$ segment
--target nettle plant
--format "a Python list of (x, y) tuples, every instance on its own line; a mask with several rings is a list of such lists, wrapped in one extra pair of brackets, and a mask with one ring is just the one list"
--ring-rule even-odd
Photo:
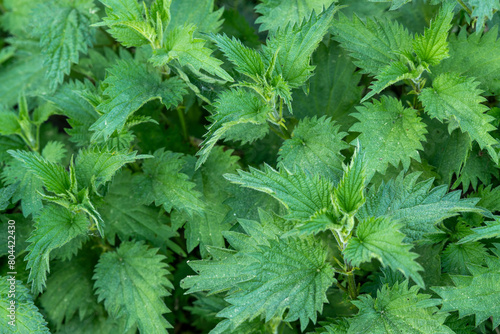
[[(498, 27), (499, 0), (378, 0), (225, 1), (201, 0), (0, 0), (0, 156), (1, 170), (0, 328), (2, 333), (386, 333), (500, 333), (500, 218), (500, 193), (498, 159), (500, 74)], [(11, 298), (8, 272), (16, 272), (16, 327), (7, 324)], [(15, 235), (15, 247), (6, 241)], [(7, 227), (15, 221), (15, 233)]]

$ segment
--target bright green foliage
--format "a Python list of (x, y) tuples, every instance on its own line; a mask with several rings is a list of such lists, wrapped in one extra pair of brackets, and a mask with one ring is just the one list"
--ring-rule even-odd
[[(177, 27), (169, 32), (166, 37), (166, 43), (164, 48), (155, 51), (155, 55), (150, 59), (155, 66), (163, 66), (168, 64), (175, 59), (181, 66), (185, 66), (203, 80), (210, 82), (219, 78), (225, 81), (234, 81), (231, 77), (225, 70), (220, 67), (222, 61), (211, 56), (212, 50), (205, 47), (206, 41), (195, 37), (196, 26), (190, 25)], [(202, 70), (216, 77), (210, 77), (200, 71)]]
[(454, 244), (449, 244), (443, 252), (442, 257), (442, 261), (443, 271), (450, 274), (459, 275), (466, 275), (470, 273), (467, 267), (470, 264), (483, 264), (485, 259), (488, 255), (487, 251), (483, 244), (476, 242), (470, 242), (468, 243)]
[[(102, 4), (106, 7), (106, 17), (103, 18), (103, 23), (109, 27), (109, 33), (116, 39), (125, 46), (131, 47), (132, 46), (138, 47), (150, 43), (154, 43), (157, 33), (148, 21), (144, 16), (144, 7), (135, 0), (127, 0), (123, 1), (113, 0), (100, 0)], [(156, 17), (151, 18), (156, 21)]]
[(418, 58), (425, 66), (439, 64), (443, 59), (448, 58), (448, 41), (447, 43), (448, 32), (451, 27), (451, 21), (453, 17), (452, 6), (444, 6), (439, 14), (436, 18), (426, 30), (423, 36), (417, 36), (413, 43), (413, 47)]
[(187, 24), (193, 24), (197, 25), (197, 30), (204, 33), (214, 33), (218, 31), (222, 23), (221, 16), (223, 11), (220, 9), (214, 12), (214, 0), (173, 0), (170, 6), (171, 19), (169, 27), (183, 26)]
[(15, 333), (23, 334), (40, 333), (50, 333), (46, 322), (33, 302), (33, 298), (30, 294), (28, 289), (24, 285), (22, 281), (14, 280), (15, 282), (15, 326), (12, 326), (6, 323), (11, 320), (8, 316), (11, 314), (9, 309), (11, 297), (7, 297), (12, 293), (10, 290), (10, 281), (7, 280), (10, 276), (0, 276), (0, 315), (4, 321), (2, 325), (2, 332), (6, 334)]
[(387, 217), (400, 222), (404, 224), (401, 230), (409, 240), (418, 241), (424, 239), (426, 233), (431, 233), (436, 232), (436, 224), (447, 218), (455, 216), (460, 212), (481, 212), (481, 209), (474, 207), (478, 200), (473, 198), (467, 199), (460, 199), (460, 192), (458, 191), (447, 193), (447, 186), (444, 185), (432, 188), (432, 179), (416, 183), (420, 174), (416, 173), (405, 177), (401, 174), (394, 180), (380, 186), (378, 188), (372, 187), (367, 196), (366, 204), (359, 210), (359, 218), (378, 217)]
[(473, 17), (477, 17), (476, 30), (478, 31), (482, 28), (484, 24), (487, 19), (492, 18), (494, 12), (500, 10), (500, 2), (497, 0), (469, 0), (468, 3), (473, 8), (472, 15)]
[(405, 28), (395, 21), (390, 21), (385, 19), (379, 20), (375, 20), (367, 19), (366, 23), (354, 15), (351, 19), (341, 14), (339, 19), (334, 25), (335, 39), (340, 42), (342, 47), (350, 52), (351, 56), (356, 59), (355, 64), (362, 69), (364, 73), (376, 75), (380, 70), (399, 58), (398, 54), (412, 49), (412, 37)]
[(413, 0), (370, 0), (368, 1), (375, 2), (391, 2), (391, 5), (390, 10), (394, 10), (399, 8), (405, 4), (410, 2)]
[(488, 108), (481, 103), (486, 100), (480, 96), (481, 91), (477, 89), (478, 83), (472, 79), (458, 76), (457, 74), (441, 74), (433, 81), (432, 88), (425, 88), (420, 95), (419, 98), (425, 108), (425, 110), (432, 118), (436, 118), (441, 121), (448, 121), (450, 132), (459, 127), (463, 132), (467, 132), (473, 140), (477, 141), (481, 149), (486, 149), (495, 162), (498, 160), (497, 152), (491, 147), (498, 142), (488, 133), (496, 128), (490, 124), (492, 117), (484, 113)]
[(247, 319), (252, 319), (260, 314), (265, 316), (266, 322), (277, 316), (281, 317), (287, 307), (289, 309), (284, 321), (292, 321), (300, 319), (302, 330), (306, 326), (309, 320), (316, 321), (316, 312), (321, 311), (326, 298), (325, 291), (334, 281), (332, 268), (326, 262), (326, 250), (316, 247), (312, 239), (279, 239), (271, 235), (266, 238), (257, 237), (265, 231), (255, 222), (247, 222), (254, 226), (253, 233), (245, 227), (250, 236), (238, 233), (226, 233), (226, 238), (238, 252), (214, 248), (209, 250), (215, 259), (210, 261), (198, 261), (190, 263), (193, 269), (199, 272), (199, 276), (187, 277), (183, 282), (183, 286), (191, 292), (207, 290), (213, 293), (231, 289), (226, 299), (231, 305), (217, 315), (228, 319), (222, 322), (212, 332), (221, 333), (225, 330), (234, 330)]
[(101, 256), (95, 270), (94, 278), (99, 301), (103, 300), (107, 311), (116, 316), (124, 316), (126, 320), (126, 331), (136, 324), (143, 333), (166, 333), (166, 328), (172, 327), (161, 315), (169, 311), (161, 298), (169, 295), (167, 288), (174, 288), (166, 277), (168, 273), (166, 264), (162, 262), (166, 257), (158, 254), (156, 249), (150, 249), (141, 242), (124, 242), (113, 252), (106, 253)]
[(112, 151), (101, 149), (96, 147), (83, 150), (80, 151), (75, 160), (76, 170), (76, 175), (78, 183), (81, 187), (93, 187), (97, 191), (100, 186), (111, 180), (114, 174), (127, 163), (133, 163), (136, 159), (147, 158), (150, 156), (138, 155), (134, 152)]
[(200, 157), (197, 163), (197, 169), (205, 162), (212, 149), (218, 140), (224, 138), (235, 140), (241, 140), (243, 143), (252, 141), (261, 138), (268, 132), (268, 128), (265, 124), (269, 113), (269, 106), (255, 95), (245, 89), (227, 90), (220, 94), (215, 104), (215, 114), (212, 115), (213, 122), (210, 126), (205, 140), (202, 144), (201, 150), (197, 153)]
[(443, 287), (433, 287), (432, 290), (436, 292), (443, 300), (442, 311), (453, 311), (458, 310), (460, 317), (471, 315), (475, 315), (475, 322), (476, 326), (490, 317), (492, 317), (493, 327), (497, 327), (500, 323), (500, 313), (497, 307), (500, 296), (500, 288), (499, 284), (500, 280), (500, 262), (498, 257), (486, 257), (487, 267), (484, 267), (473, 264), (468, 265), (468, 269), (472, 274), (472, 276), (451, 276), (455, 286)]
[(265, 0), (254, 8), (255, 10), (262, 15), (255, 22), (261, 24), (259, 30), (262, 31), (275, 31), (288, 24), (298, 24), (309, 17), (314, 11), (317, 14), (321, 12), (335, 2), (335, 0), (299, 0), (294, 2), (274, 0)]
[(284, 28), (279, 29), (272, 34), (263, 50), (263, 54), (267, 63), (271, 63), (271, 59), (277, 54), (274, 69), (275, 75), (281, 76), (288, 84), (292, 88), (296, 88), (302, 86), (311, 75), (314, 68), (309, 64), (312, 53), (318, 46), (329, 27), (336, 10), (333, 5), (318, 16), (312, 15), (308, 20), (304, 20), (300, 25), (288, 25)]
[(80, 52), (86, 54), (89, 46), (94, 42), (95, 31), (89, 27), (94, 16), (93, 14), (94, 10), (92, 1), (86, 0), (75, 2), (65, 0), (61, 1), (48, 1), (38, 6), (33, 10), (34, 30), (34, 35), (38, 37), (40, 33), (40, 46), (46, 69), (46, 77), (50, 82), (51, 88), (56, 88), (63, 80), (65, 75), (69, 74), (72, 63), (78, 63)]
[(412, 72), (404, 62), (398, 61), (394, 61), (384, 68), (376, 77), (376, 81), (373, 81), (370, 87), (371, 91), (363, 97), (362, 102), (368, 100), (376, 94), (380, 93), (386, 88), (390, 86), (403, 80), (410, 79), (414, 79), (418, 77), (419, 73), (414, 71)]
[(41, 156), (31, 152), (21, 151), (8, 151), (13, 157), (22, 162), (27, 169), (32, 172), (42, 181), (47, 190), (56, 194), (65, 194), (68, 189), (69, 191), (70, 184), (69, 175), (62, 166), (48, 161)]
[(258, 52), (245, 46), (238, 40), (234, 38), (230, 38), (225, 35), (212, 35), (210, 39), (214, 40), (218, 48), (222, 51), (229, 61), (230, 61), (235, 65), (238, 72), (258, 81), (260, 76), (264, 75), (264, 65), (262, 57)]
[(191, 215), (195, 212), (202, 212), (203, 204), (199, 199), (201, 195), (198, 191), (194, 190), (195, 184), (189, 180), (189, 177), (180, 171), (186, 163), (181, 154), (161, 150), (154, 152), (154, 158), (145, 161), (144, 166), (145, 178), (140, 181), (147, 194), (144, 200), (147, 205), (154, 201), (157, 206), (163, 205), (164, 209), (169, 212), (174, 208), (185, 212)]
[(225, 176), (228, 180), (246, 187), (258, 190), (269, 194), (278, 200), (288, 209), (290, 218), (302, 219), (306, 219), (310, 218), (317, 213), (323, 210), (331, 207), (330, 194), (333, 188), (332, 184), (327, 180), (318, 176), (314, 176), (299, 170), (294, 175), (285, 169), (278, 172), (266, 164), (264, 171), (261, 171), (254, 168), (250, 168), (250, 172), (238, 171), (239, 176), (227, 174)]
[(494, 221), (485, 221), (486, 226), (484, 226), (472, 229), (472, 234), (468, 235), (459, 241), (459, 243), (465, 243), (479, 240), (483, 239), (494, 238), (500, 236), (500, 222), (497, 216)]
[(351, 159), (351, 162), (349, 166), (344, 166), (344, 173), (341, 180), (334, 190), (332, 200), (341, 213), (353, 216), (365, 202), (364, 190), (366, 179), (366, 167), (364, 157), (364, 152), (362, 153), (358, 148)]
[(404, 169), (408, 168), (412, 158), (420, 162), (420, 156), (418, 151), (423, 149), (421, 142), (425, 140), (426, 129), (424, 124), (416, 114), (415, 110), (410, 108), (404, 108), (400, 101), (396, 99), (387, 97), (382, 97), (381, 101), (373, 100), (373, 103), (367, 103), (361, 107), (357, 107), (358, 113), (352, 115), (360, 121), (353, 125), (350, 130), (361, 133), (359, 140), (365, 154), (369, 178), (376, 172), (384, 173), (390, 164), (396, 167), (402, 162)]
[(378, 259), (383, 266), (389, 266), (394, 270), (400, 270), (408, 277), (413, 279), (419, 286), (424, 287), (424, 283), (421, 276), (418, 272), (424, 269), (414, 260), (419, 256), (409, 250), (413, 247), (403, 243), (404, 234), (398, 231), (403, 226), (388, 218), (369, 218), (361, 221), (356, 230), (356, 237), (350, 239), (344, 251), (345, 258), (355, 266), (359, 266), (360, 263), (367, 262), (374, 258)]
[(466, 30), (461, 30), (458, 35), (451, 35), (449, 39), (449, 53), (450, 57), (442, 61), (440, 65), (433, 67), (433, 74), (440, 74), (450, 72), (455, 72), (463, 76), (469, 76), (473, 77), (480, 83), (479, 88), (489, 94), (487, 95), (500, 93), (500, 82), (495, 74), (500, 67), (500, 59), (498, 59), (500, 50), (500, 41), (497, 40), (498, 30), (496, 26), (483, 35), (479, 34), (472, 34), (468, 36)]
[(2, 124), (0, 124), (0, 134), (3, 135), (9, 135), (21, 133), (21, 130), (18, 117), (17, 116), (14, 112), (10, 111), (0, 111), (0, 117), (2, 120)]
[(59, 262), (54, 265), (47, 281), (47, 292), (40, 297), (41, 304), (48, 313), (49, 318), (59, 329), (64, 321), (67, 322), (77, 314), (81, 320), (93, 312), (97, 309), (97, 299), (94, 295), (92, 278), (92, 263), (80, 257), (76, 260), (67, 262)]
[(158, 98), (167, 108), (176, 105), (180, 102), (185, 91), (185, 85), (178, 78), (171, 78), (163, 81), (158, 73), (150, 73), (145, 65), (132, 61), (119, 61), (109, 71), (109, 75), (105, 81), (106, 87), (104, 93), (107, 97), (96, 109), (102, 116), (89, 128), (95, 132), (92, 139), (96, 140), (102, 137), (107, 138), (116, 130), (121, 130), (129, 116), (136, 111), (147, 102)]
[(435, 306), (440, 303), (430, 298), (430, 295), (418, 293), (419, 289), (416, 285), (408, 289), (408, 281), (401, 283), (397, 283), (392, 287), (384, 286), (378, 291), (376, 300), (368, 295), (363, 295), (358, 301), (352, 302), (359, 308), (359, 313), (350, 321), (349, 334), (370, 332), (374, 334), (397, 333), (418, 333), (425, 334), (429, 333), (444, 334), (455, 333), (443, 324), (447, 316), (447, 313), (438, 313), (439, 309)]
[(330, 179), (339, 180), (342, 174), (342, 163), (344, 158), (340, 151), (348, 147), (341, 139), (347, 134), (339, 131), (339, 126), (330, 119), (325, 117), (319, 118), (314, 117), (312, 118), (304, 118), (294, 129), (291, 139), (285, 140), (279, 152), (279, 160), (287, 170), (293, 171), (297, 166), (314, 175), (321, 174)]
[(47, 271), (49, 271), (49, 262), (50, 252), (55, 249), (61, 247), (76, 237), (86, 232), (89, 224), (87, 217), (80, 213), (74, 213), (63, 207), (52, 204), (44, 206), (44, 207), (35, 219), (35, 229), (28, 240), (31, 244), (26, 248), (29, 252), (25, 259), (27, 262), (27, 269), (31, 269), (28, 281), (32, 283), (32, 291), (36, 293), (42, 291), (45, 285)]

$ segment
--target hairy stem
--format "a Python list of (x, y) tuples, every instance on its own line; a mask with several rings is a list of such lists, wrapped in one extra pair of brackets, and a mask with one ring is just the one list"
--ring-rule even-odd
[(189, 136), (187, 129), (184, 113), (181, 108), (177, 108), (177, 111), (180, 122), (181, 123), (182, 133), (185, 140), (188, 140)]

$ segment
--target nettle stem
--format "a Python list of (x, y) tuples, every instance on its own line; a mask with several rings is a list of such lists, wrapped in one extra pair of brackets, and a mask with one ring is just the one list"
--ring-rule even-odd
[(470, 8), (462, 1), (464, 0), (457, 0), (457, 1), (469, 15), (470, 16), (472, 16), (472, 12)]

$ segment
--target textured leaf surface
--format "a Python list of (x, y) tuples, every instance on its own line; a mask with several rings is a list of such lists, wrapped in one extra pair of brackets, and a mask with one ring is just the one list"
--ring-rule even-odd
[(366, 158), (369, 179), (376, 172), (384, 173), (390, 164), (396, 167), (402, 162), (404, 169), (408, 168), (412, 158), (420, 162), (420, 156), (418, 151), (423, 149), (421, 142), (425, 140), (426, 129), (425, 125), (417, 115), (416, 110), (403, 107), (402, 103), (394, 98), (386, 97), (382, 97), (380, 101), (374, 100), (373, 103), (365, 103), (364, 106), (357, 107), (358, 113), (352, 115), (360, 121), (351, 127), (350, 131), (360, 132), (359, 140)]
[[(240, 89), (234, 90), (227, 90), (221, 93), (215, 103), (215, 114), (211, 115), (212, 124), (208, 127), (208, 132), (200, 150), (198, 152), (199, 159), (197, 163), (197, 169), (205, 162), (212, 149), (219, 139), (241, 140), (243, 143), (250, 142), (263, 137), (268, 131), (267, 120), (270, 110), (269, 106), (256, 95), (248, 90)], [(247, 128), (248, 124), (252, 127)]]
[(497, 0), (469, 0), (469, 5), (473, 8), (472, 15), (473, 17), (477, 17), (476, 32), (483, 28), (483, 26), (486, 20), (491, 19), (496, 11), (500, 10), (500, 2)]
[(292, 170), (297, 166), (305, 170), (314, 175), (321, 174), (332, 180), (339, 180), (342, 174), (342, 163), (344, 158), (340, 151), (349, 147), (341, 139), (347, 134), (339, 131), (339, 126), (329, 118), (324, 117), (318, 118), (314, 117), (312, 118), (304, 118), (294, 129), (291, 139), (285, 140), (279, 152), (279, 160), (288, 170)]
[(377, 189), (371, 188), (367, 196), (366, 204), (358, 212), (359, 218), (380, 217), (384, 216), (398, 221), (404, 224), (401, 230), (407, 237), (407, 240), (416, 241), (424, 239), (424, 234), (438, 232), (434, 225), (447, 218), (455, 216), (460, 212), (481, 212), (481, 209), (474, 207), (478, 200), (473, 198), (465, 199), (460, 199), (460, 191), (456, 191), (447, 193), (447, 185), (440, 186), (432, 188), (432, 179), (416, 183), (420, 173), (413, 173), (404, 178), (402, 173), (394, 180), (389, 181), (387, 184), (383, 184)]
[[(212, 50), (204, 46), (207, 42), (203, 39), (195, 37), (196, 26), (192, 25), (188, 25), (178, 27), (170, 31), (167, 36), (164, 48), (156, 50), (154, 56), (150, 59), (155, 66), (161, 66), (166, 65), (173, 60), (177, 60), (181, 66), (185, 66), (195, 74), (202, 80), (209, 82), (213, 82), (218, 78), (223, 81), (233, 82), (232, 78), (225, 70), (221, 68), (222, 61), (216, 58), (211, 56)], [(202, 70), (213, 76), (211, 77), (200, 71)]]
[(491, 123), (492, 117), (484, 113), (488, 108), (481, 103), (486, 100), (480, 95), (481, 91), (477, 89), (478, 83), (472, 79), (458, 76), (457, 74), (450, 74), (446, 73), (440, 75), (433, 81), (432, 88), (425, 88), (419, 96), (420, 100), (424, 106), (426, 111), (432, 118), (436, 118), (443, 122), (448, 121), (450, 132), (459, 127), (463, 132), (467, 132), (473, 140), (477, 141), (479, 145), (482, 149), (487, 149), (494, 161), (498, 160), (497, 152), (491, 147), (498, 142), (488, 133), (496, 128)]
[[(326, 262), (326, 250), (315, 246), (313, 239), (278, 239), (270, 235), (265, 238), (256, 238), (264, 232), (261, 227), (254, 230), (255, 233), (248, 236), (238, 233), (226, 234), (226, 238), (238, 252), (234, 253), (230, 251), (212, 249), (211, 253), (216, 257), (214, 268), (210, 265), (211, 261), (197, 261), (189, 263), (193, 269), (200, 272), (200, 276), (188, 276), (181, 285), (185, 288), (191, 288), (190, 292), (208, 290), (214, 292), (227, 290), (235, 286), (239, 289), (230, 291), (226, 300), (231, 304), (217, 315), (228, 319), (222, 322), (214, 329), (212, 333), (221, 333), (225, 330), (234, 330), (245, 321), (253, 319), (260, 314), (264, 315), (267, 321), (276, 316), (281, 316), (288, 307), (288, 312), (285, 321), (292, 321), (300, 319), (302, 330), (306, 326), (309, 320), (316, 321), (316, 312), (322, 310), (322, 306), (326, 299), (325, 293), (327, 288), (334, 283), (333, 270)], [(226, 276), (220, 280), (220, 275)]]
[(442, 254), (442, 266), (444, 272), (455, 275), (466, 275), (470, 274), (467, 266), (470, 264), (481, 265), (485, 262), (485, 258), (489, 255), (484, 245), (478, 242), (469, 242), (467, 243), (462, 243), (458, 244), (452, 243), (448, 245)]
[(426, 29), (423, 36), (417, 36), (413, 42), (413, 46), (416, 54), (420, 61), (429, 65), (436, 65), (449, 56), (448, 51), (448, 41), (447, 43), (448, 32), (451, 27), (451, 21), (453, 18), (453, 12), (451, 6), (443, 6), (439, 14), (434, 21), (431, 22), (430, 27)]
[(289, 25), (278, 30), (270, 36), (263, 50), (263, 54), (267, 63), (270, 64), (276, 52), (277, 54), (274, 70), (275, 74), (282, 77), (288, 84), (292, 88), (300, 87), (309, 78), (314, 67), (310, 66), (310, 59), (313, 52), (318, 46), (330, 26), (334, 14), (336, 10), (332, 5), (328, 9), (319, 15), (312, 15), (300, 25)]
[(94, 276), (96, 292), (99, 297), (99, 301), (103, 300), (107, 311), (115, 317), (125, 316), (127, 330), (136, 324), (142, 333), (166, 333), (166, 328), (172, 327), (161, 314), (169, 311), (161, 298), (169, 295), (167, 288), (174, 288), (165, 276), (169, 274), (166, 264), (162, 262), (166, 257), (158, 254), (156, 249), (150, 249), (141, 242), (123, 242), (115, 252), (108, 252), (101, 255), (99, 262), (96, 266)]
[(471, 264), (468, 267), (473, 276), (451, 276), (455, 286), (443, 287), (433, 287), (432, 290), (436, 292), (443, 300), (442, 311), (449, 312), (458, 310), (460, 317), (471, 315), (475, 315), (475, 320), (476, 326), (490, 317), (492, 317), (493, 328), (500, 325), (500, 311), (497, 306), (500, 299), (500, 261), (498, 257), (490, 257), (486, 259), (487, 263), (487, 267), (483, 267)]
[(424, 282), (421, 276), (418, 272), (424, 269), (414, 260), (419, 256), (409, 250), (413, 247), (403, 243), (404, 234), (398, 231), (403, 226), (388, 218), (371, 218), (360, 221), (356, 231), (356, 237), (350, 239), (344, 251), (345, 258), (355, 266), (359, 266), (360, 263), (367, 262), (374, 258), (378, 259), (384, 267), (388, 266), (395, 270), (399, 270), (405, 274), (408, 278), (412, 278), (419, 286), (424, 287)]
[(47, 190), (59, 194), (65, 194), (70, 187), (70, 182), (68, 174), (62, 165), (51, 163), (41, 156), (33, 152), (21, 151), (8, 151), (11, 155), (23, 163), (27, 170), (28, 170), (35, 174), (43, 183)]
[(455, 333), (443, 324), (447, 316), (447, 313), (439, 313), (439, 309), (435, 306), (439, 303), (431, 299), (429, 295), (418, 293), (418, 287), (414, 286), (408, 289), (408, 280), (403, 283), (397, 283), (392, 288), (385, 285), (382, 289), (378, 291), (376, 299), (368, 295), (361, 295), (358, 300), (353, 302), (359, 309), (359, 313), (351, 320), (348, 334), (363, 333), (369, 332), (375, 334), (397, 333), (420, 334), (434, 333), (438, 334), (450, 334)]
[(7, 309), (12, 306), (9, 303), (10, 297), (8, 297), (10, 288), (10, 283), (5, 276), (0, 276), (0, 315), (4, 322), (2, 325), (2, 333), (8, 334), (15, 333), (22, 334), (41, 333), (50, 333), (46, 322), (33, 301), (33, 297), (30, 295), (29, 291), (20, 280), (15, 281), (15, 302), (15, 326), (8, 325), (7, 322), (11, 320), (8, 316), (12, 313)]
[(217, 32), (222, 24), (221, 15), (222, 17), (222, 9), (214, 11), (214, 0), (173, 0), (170, 7), (171, 19), (169, 27), (175, 27), (193, 24), (197, 25), (197, 30), (204, 33), (213, 33)]
[(157, 206), (163, 205), (164, 209), (169, 213), (173, 208), (184, 211), (191, 215), (195, 212), (201, 213), (204, 205), (200, 200), (201, 195), (198, 191), (194, 190), (195, 184), (189, 180), (189, 177), (181, 171), (186, 162), (183, 158), (182, 154), (161, 150), (154, 152), (154, 158), (146, 160), (144, 164), (144, 168), (145, 178), (143, 182), (148, 189), (146, 204), (149, 204), (154, 201)]
[(34, 19), (38, 24), (34, 25), (41, 33), (40, 45), (44, 59), (44, 64), (47, 68), (46, 77), (51, 83), (51, 88), (56, 88), (63, 80), (65, 75), (69, 74), (72, 63), (79, 63), (79, 52), (86, 54), (89, 46), (91, 46), (94, 40), (95, 30), (90, 27), (92, 11), (87, 8), (90, 1), (81, 1), (72, 6), (62, 6), (54, 1), (49, 1), (38, 7), (32, 12), (36, 15)]
[(357, 59), (354, 63), (363, 70), (364, 73), (375, 75), (379, 73), (380, 69), (385, 67), (391, 63), (391, 61), (398, 60), (397, 52), (402, 52), (411, 49), (412, 37), (405, 28), (395, 21), (391, 21), (385, 18), (378, 20), (367, 19), (366, 23), (356, 16), (349, 19), (344, 15), (340, 15), (339, 20), (335, 22), (334, 26), (335, 38), (341, 45), (344, 49), (348, 50), (353, 58)]
[(313, 12), (317, 14), (321, 13), (324, 9), (329, 7), (336, 0), (306, 0), (290, 1), (268, 0), (264, 0), (254, 8), (261, 16), (257, 18), (256, 22), (261, 24), (259, 31), (275, 31), (288, 24), (292, 25), (301, 23), (304, 19), (308, 19)]
[(64, 207), (53, 204), (49, 204), (44, 207), (40, 213), (35, 219), (35, 229), (28, 240), (30, 244), (27, 249), (30, 253), (24, 258), (27, 263), (27, 269), (31, 269), (28, 282), (32, 282), (32, 292), (42, 292), (45, 285), (46, 274), (49, 270), (49, 262), (50, 252), (55, 249), (61, 247), (76, 237), (86, 232), (88, 227), (89, 223), (85, 215), (72, 213)]
[(365, 199), (364, 193), (366, 178), (366, 166), (364, 156), (364, 152), (360, 152), (359, 146), (355, 151), (351, 159), (351, 162), (348, 166), (344, 166), (344, 172), (342, 178), (339, 183), (335, 188), (333, 194), (332, 199), (341, 211), (344, 214), (353, 216), (364, 203)]
[(118, 61), (113, 67), (109, 69), (109, 74), (104, 82), (107, 86), (103, 93), (109, 97), (96, 107), (97, 111), (103, 115), (89, 128), (95, 132), (92, 139), (96, 140), (102, 137), (106, 139), (116, 130), (121, 130), (124, 126), (127, 118), (141, 107), (147, 102), (156, 99), (160, 99), (163, 104), (168, 108), (172, 106), (176, 106), (180, 102), (185, 91), (185, 85), (179, 78), (169, 78), (163, 82), (158, 72), (149, 72), (145, 64), (142, 64), (135, 61)]
[(488, 185), (492, 183), (493, 177), (499, 178), (499, 171), (496, 165), (485, 152), (479, 149), (478, 145), (474, 144), (468, 155), (467, 159), (464, 164), (457, 179), (453, 185), (454, 188), (461, 184), (464, 189), (469, 189), (469, 185), (476, 191), (478, 184), (483, 184)]
[(485, 91), (488, 95), (493, 94), (497, 95), (500, 94), (500, 80), (496, 74), (500, 69), (500, 42), (497, 38), (498, 32), (498, 28), (494, 27), (483, 35), (479, 34), (472, 34), (468, 36), (465, 29), (461, 30), (458, 36), (453, 34), (449, 36), (449, 51), (450, 57), (444, 60), (437, 66), (433, 67), (433, 73), (437, 75), (449, 72), (455, 72), (463, 76), (473, 77), (480, 83), (479, 88)]
[(303, 172), (299, 171), (293, 175), (285, 169), (279, 172), (267, 165), (263, 171), (250, 167), (250, 172), (238, 171), (239, 175), (225, 174), (226, 179), (234, 183), (239, 184), (245, 187), (268, 193), (282, 203), (289, 211), (289, 218), (308, 219), (317, 212), (331, 207), (330, 196), (333, 186), (326, 178), (314, 177)]

